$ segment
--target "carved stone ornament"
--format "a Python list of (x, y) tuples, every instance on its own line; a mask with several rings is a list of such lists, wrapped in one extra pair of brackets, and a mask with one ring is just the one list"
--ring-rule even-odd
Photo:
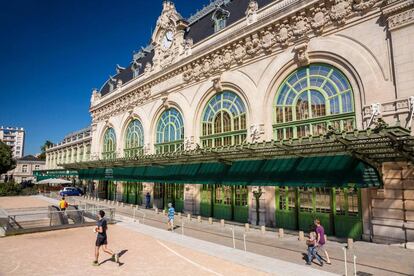
[(207, 76), (211, 74), (211, 60), (207, 58), (207, 59), (204, 60), (203, 64), (202, 71), (205, 77), (206, 76)]
[(233, 59), (233, 53), (230, 48), (231, 47), (227, 47), (226, 51), (225, 49), (224, 51), (222, 63), (225, 68), (226, 68), (230, 67)]
[(195, 148), (194, 137), (195, 136), (190, 136), (192, 137), (186, 137), (184, 142), (184, 146), (185, 150), (193, 150)]
[(300, 37), (304, 35), (310, 28), (308, 21), (308, 18), (304, 16), (298, 16), (295, 21), (295, 23), (293, 29), (293, 33), (296, 37)]
[(216, 77), (212, 79), (213, 85), (213, 87), (216, 92), (220, 92), (223, 91), (223, 88), (221, 80), (221, 76), (217, 77)]
[(299, 66), (304, 66), (309, 64), (310, 62), (307, 49), (308, 43), (309, 42), (304, 42), (300, 44), (295, 46), (293, 50), (295, 53), (295, 59)]
[(247, 24), (248, 25), (255, 23), (257, 21), (257, 17), (258, 5), (257, 1), (253, 0), (251, 0), (248, 5), (246, 12), (246, 16)]
[(365, 11), (372, 7), (373, 7), (376, 2), (376, 0), (354, 0), (353, 8), (358, 11)]
[(269, 51), (275, 43), (275, 40), (274, 35), (271, 31), (271, 29), (270, 29), (261, 33), (262, 37), (262, 39), (261, 43), (262, 47), (265, 51)]
[(240, 42), (236, 44), (234, 51), (234, 57), (236, 61), (236, 62), (241, 63), (246, 55), (246, 51), (245, 47), (244, 47), (242, 42)]
[(261, 140), (264, 134), (264, 125), (262, 124), (258, 125), (251, 125), (250, 128), (250, 132), (251, 140), (252, 142), (256, 142)]
[(168, 96), (163, 97), (161, 98), (162, 102), (162, 105), (165, 110), (169, 109), (170, 107), (170, 102), (168, 100)]
[(202, 69), (200, 65), (201, 64), (196, 63), (193, 67), (193, 71), (192, 74), (195, 79), (198, 80), (201, 78), (202, 73)]
[(152, 71), (152, 67), (151, 63), (147, 62), (144, 70), (144, 74), (147, 74), (151, 72)]
[(285, 24), (281, 24), (278, 29), (278, 33), (276, 37), (277, 41), (278, 42), (280, 43), (282, 47), (284, 47), (288, 46), (289, 41), (288, 41), (292, 36), (292, 32), (289, 25)]
[(221, 55), (217, 54), (216, 53), (213, 57), (212, 61), (211, 68), (214, 72), (219, 70), (220, 68), (223, 57)]
[(186, 39), (184, 44), (184, 48), (185, 56), (188, 56), (192, 54), (193, 39), (189, 38), (190, 39)]
[(325, 8), (321, 8), (317, 7), (313, 12), (311, 22), (311, 26), (313, 29), (317, 34), (321, 34), (323, 30), (325, 25), (328, 21), (329, 20), (328, 16), (329, 17), (326, 13), (326, 9)]
[(252, 38), (248, 37), (247, 37), (245, 41), (246, 42), (245, 45), (247, 54), (251, 55), (255, 55), (260, 49), (260, 40), (257, 34), (253, 35)]
[(91, 101), (91, 105), (92, 105), (97, 101), (101, 99), (101, 94), (99, 92), (95, 87), (92, 91)]
[(345, 23), (346, 19), (347, 16), (351, 13), (352, 9), (350, 2), (350, 0), (335, 0), (335, 4), (331, 7), (331, 12), (330, 14), (331, 18), (339, 24), (341, 24)]
[(183, 74), (183, 80), (186, 82), (188, 82), (193, 78), (192, 69), (191, 65), (189, 65), (185, 67)]

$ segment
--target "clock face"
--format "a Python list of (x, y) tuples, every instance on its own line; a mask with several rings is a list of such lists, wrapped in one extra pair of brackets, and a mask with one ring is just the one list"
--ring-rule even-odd
[(167, 31), (164, 36), (162, 42), (162, 46), (165, 50), (166, 49), (170, 48), (173, 42), (173, 35), (172, 31)]

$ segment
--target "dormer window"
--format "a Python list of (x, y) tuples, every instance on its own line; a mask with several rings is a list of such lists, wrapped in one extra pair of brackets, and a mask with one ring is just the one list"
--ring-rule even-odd
[(230, 12), (220, 7), (217, 7), (215, 12), (213, 14), (212, 19), (214, 23), (214, 31), (217, 32), (223, 29), (227, 26), (227, 20), (230, 14)]
[(142, 68), (142, 64), (137, 62), (136, 60), (135, 60), (132, 65), (133, 76), (134, 78), (138, 76), (139, 74), (140, 69)]

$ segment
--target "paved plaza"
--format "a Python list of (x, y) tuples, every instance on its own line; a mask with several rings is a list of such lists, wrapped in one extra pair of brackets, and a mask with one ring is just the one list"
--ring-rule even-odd
[[(328, 246), (333, 265), (326, 265), (322, 268), (315, 264), (311, 267), (305, 266), (303, 258), (306, 248), (303, 241), (298, 241), (294, 233), (287, 233), (283, 239), (277, 238), (276, 232), (268, 231), (263, 235), (258, 229), (250, 229), (246, 236), (247, 253), (243, 249), (243, 238), (244, 228), (238, 225), (227, 225), (223, 228), (216, 220), (211, 226), (204, 220), (200, 223), (196, 219), (176, 218), (177, 227), (174, 233), (166, 231), (165, 218), (162, 213), (156, 214), (154, 210), (139, 209), (134, 222), (132, 206), (114, 206), (99, 202), (99, 204), (116, 208), (118, 223), (109, 227), (110, 248), (122, 253), (120, 266), (109, 260), (107, 256), (101, 255), (99, 268), (92, 265), (95, 234), (88, 227), (6, 237), (0, 239), (0, 275), (72, 275), (82, 270), (82, 275), (97, 272), (103, 275), (160, 275), (173, 274), (188, 275), (196, 273), (203, 275), (302, 275), (328, 275), (332, 273), (340, 275), (344, 273), (343, 243), (330, 241)], [(356, 242), (353, 249), (347, 251), (348, 263), (348, 273), (353, 274), (352, 256), (357, 255), (357, 271), (362, 275), (414, 275), (414, 250), (405, 249), (398, 247), (362, 242)], [(17, 208), (33, 206), (38, 207), (57, 203), (56, 199), (39, 196), (28, 197), (0, 198), (0, 208)], [(89, 202), (93, 202), (82, 198), (70, 198), (71, 203)], [(235, 230), (235, 242), (236, 250), (232, 248), (232, 230), (233, 226)]]

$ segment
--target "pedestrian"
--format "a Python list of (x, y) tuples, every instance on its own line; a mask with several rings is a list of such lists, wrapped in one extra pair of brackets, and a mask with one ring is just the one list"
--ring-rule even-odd
[(331, 264), (331, 262), (325, 245), (326, 243), (325, 236), (325, 232), (323, 227), (321, 224), (319, 219), (315, 219), (314, 223), (316, 227), (315, 232), (316, 230), (317, 238), (317, 254), (322, 251), (324, 252), (326, 258), (326, 262), (327, 264)]
[(116, 262), (119, 263), (119, 255), (114, 253), (113, 252), (113, 251), (107, 248), (107, 223), (105, 219), (104, 220), (105, 212), (102, 210), (99, 211), (97, 226), (94, 228), (94, 232), (97, 233), (97, 237), (95, 245), (95, 259), (93, 263), (94, 266), (98, 266), (99, 250), (102, 246), (104, 252), (110, 255), (111, 255), (111, 259)]
[(65, 211), (68, 206), (68, 204), (66, 200), (65, 201), (65, 197), (61, 197), (63, 198), (59, 201), (59, 207), (61, 211)]
[(321, 258), (317, 253), (317, 244), (316, 233), (313, 231), (311, 231), (307, 240), (306, 243), (308, 247), (307, 252), (307, 265), (311, 265), (313, 258), (317, 258), (320, 264), (320, 266), (323, 266), (323, 263)]
[(172, 233), (174, 229), (174, 220), (175, 210), (172, 206), (172, 203), (168, 203), (168, 208), (169, 206), (168, 213), (168, 225), (169, 229), (167, 230), (171, 229)]
[(149, 192), (148, 191), (145, 197), (146, 199), (146, 209), (149, 209), (150, 207), (151, 196)]

